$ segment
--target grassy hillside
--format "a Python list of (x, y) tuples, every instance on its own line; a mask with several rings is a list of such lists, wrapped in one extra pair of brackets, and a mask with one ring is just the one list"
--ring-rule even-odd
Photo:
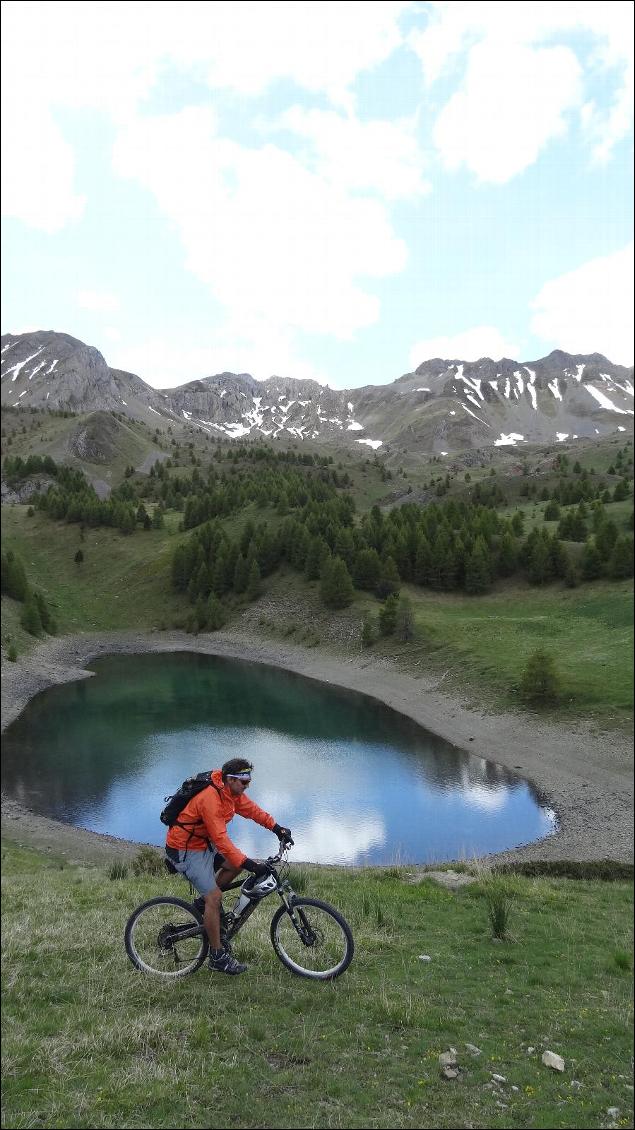
[[(562, 716), (591, 718), (603, 725), (627, 724), (632, 714), (632, 581), (599, 580), (572, 590), (556, 584), (537, 589), (523, 582), (505, 582), (494, 592), (482, 597), (440, 593), (404, 586), (413, 603), (417, 635), (410, 643), (400, 644), (394, 639), (379, 639), (368, 653), (388, 657), (408, 672), (433, 670), (444, 676), (445, 686), (471, 696), (476, 703), (502, 707), (518, 704), (515, 689), (529, 655), (542, 645), (555, 655), (564, 685), (564, 700), (558, 710)], [(50, 520), (39, 511), (29, 517), (25, 506), (5, 507), (2, 543), (15, 549), (24, 561), (29, 579), (46, 593), (62, 633), (101, 630), (145, 630), (183, 627), (191, 605), (171, 589), (169, 574), (172, 553), (184, 536), (177, 531), (179, 515), (168, 511), (165, 530), (139, 531), (127, 537), (110, 528), (88, 529), (82, 542), (78, 526)], [(317, 584), (307, 584), (299, 574), (286, 570), (265, 580), (262, 598), (252, 607), (236, 601), (229, 621), (239, 623), (246, 607), (253, 630), (357, 654), (361, 653), (361, 622), (365, 611), (377, 615), (379, 601), (361, 593), (350, 607), (337, 615), (320, 606)], [(21, 654), (36, 643), (18, 624), (21, 606), (3, 596), (3, 645), (12, 639)], [(263, 517), (251, 509), (226, 521), (231, 534), (237, 534), (248, 516)], [(312, 637), (306, 641), (298, 629), (309, 617)], [(78, 566), (73, 558), (80, 547), (85, 560)]]
[[(558, 521), (544, 522), (547, 500), (556, 491), (587, 490), (587, 500), (607, 491), (611, 500), (616, 486), (632, 476), (632, 441), (623, 437), (550, 448), (467, 452), (448, 461), (430, 457), (414, 471), (370, 455), (313, 463), (308, 451), (291, 444), (296, 457), (309, 455), (309, 467), (281, 462), (282, 447), (259, 451), (249, 444), (217, 444), (199, 432), (154, 435), (146, 426), (101, 412), (87, 418), (14, 410), (3, 428), (3, 450), (13, 456), (39, 450), (37, 441), (87, 426), (90, 443), (103, 441), (114, 461), (99, 473), (122, 479), (127, 466), (154, 448), (169, 457), (154, 476), (134, 475), (124, 480), (131, 509), (143, 498), (151, 514), (159, 500), (167, 507), (164, 529), (137, 530), (126, 537), (116, 527), (88, 525), (83, 535), (79, 524), (51, 520), (41, 509), (30, 515), (26, 506), (3, 507), (3, 549), (13, 549), (24, 562), (30, 583), (44, 592), (62, 634), (88, 630), (184, 628), (193, 606), (171, 587), (170, 568), (175, 548), (192, 534), (177, 531), (197, 481), (204, 484), (209, 473), (225, 493), (250, 481), (260, 488), (226, 509), (222, 524), (229, 538), (239, 540), (248, 520), (275, 533), (289, 511), (295, 519), (301, 507), (278, 506), (278, 484), (329, 482), (333, 497), (353, 496), (358, 520), (378, 504), (386, 515), (405, 502), (438, 503), (441, 508), (453, 500), (476, 512), (479, 499), (491, 498), (504, 520), (522, 513), (526, 533), (535, 529), (556, 537)], [(592, 718), (604, 726), (628, 722), (632, 713), (632, 580), (597, 579), (569, 589), (561, 580), (530, 586), (522, 570), (498, 581), (481, 597), (402, 584), (401, 589), (412, 600), (416, 635), (403, 645), (393, 637), (379, 637), (370, 650), (409, 671), (437, 671), (446, 685), (496, 708), (518, 704), (516, 688), (530, 653), (543, 646), (554, 655), (564, 685), (559, 714)], [(380, 605), (374, 596), (358, 591), (351, 606), (332, 613), (317, 599), (318, 586), (285, 565), (264, 579), (260, 600), (253, 606), (242, 595), (223, 598), (230, 625), (248, 619), (252, 630), (356, 654), (361, 651), (361, 619), (368, 613), (376, 620)], [(34, 647), (34, 639), (19, 626), (21, 607), (3, 596), (3, 644), (13, 643), (20, 654)], [(630, 484), (623, 499), (602, 504), (601, 515), (623, 536), (632, 531), (632, 497)], [(561, 543), (578, 573), (583, 563), (583, 541)], [(588, 502), (588, 531), (593, 528), (593, 505)], [(560, 508), (563, 515), (577, 509), (573, 502)], [(310, 638), (295, 629), (310, 624)], [(79, 549), (84, 557), (80, 565), (74, 560)]]
[[(162, 875), (110, 879), (107, 869), (70, 866), (7, 843), (3, 844), (3, 944), (5, 976), (3, 1018), (4, 1127), (233, 1127), (585, 1127), (632, 1125), (631, 1050), (632, 884), (511, 877), (501, 880), (510, 911), (511, 940), (494, 944), (487, 914), (487, 878), (452, 893), (427, 880), (413, 885), (402, 870), (350, 872), (306, 866), (294, 872), (299, 887), (338, 906), (351, 923), (357, 951), (349, 971), (333, 984), (315, 984), (293, 976), (276, 960), (267, 935), (275, 894), (248, 923), (235, 948), (250, 970), (239, 978), (220, 977), (203, 969), (179, 984), (165, 985), (136, 972), (126, 958), (122, 938), (126, 918), (138, 903), (159, 893), (188, 891), (183, 881)], [(457, 1048), (460, 1074), (456, 1080), (441, 1079), (438, 1056), (449, 1047)], [(555, 1072), (540, 1061), (545, 1049), (564, 1057), (565, 1073)], [(614, 1122), (605, 1112), (618, 1108)]]
[(167, 437), (159, 438), (145, 425), (133, 419), (104, 412), (96, 412), (85, 415), (37, 410), (3, 409), (2, 458), (8, 455), (26, 457), (30, 455), (50, 456), (57, 462), (80, 468), (90, 481), (101, 480), (113, 487), (120, 483), (128, 466), (140, 467), (148, 455), (168, 448)]

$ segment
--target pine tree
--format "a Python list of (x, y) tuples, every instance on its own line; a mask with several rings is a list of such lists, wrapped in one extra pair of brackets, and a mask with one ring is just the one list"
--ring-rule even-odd
[(236, 562), (233, 579), (233, 589), (237, 594), (241, 594), (245, 593), (248, 585), (250, 565), (246, 557), (240, 555)]
[(172, 561), (171, 576), (173, 586), (177, 591), (184, 592), (187, 588), (188, 583), (187, 560), (187, 553), (185, 545), (181, 544), (175, 549)]
[(306, 557), (304, 573), (307, 580), (316, 580), (321, 576), (322, 568), (326, 558), (330, 555), (330, 550), (325, 540), (322, 537), (316, 536), (311, 539)]
[(2, 554), (1, 589), (3, 593), (19, 601), (24, 601), (28, 588), (26, 573), (22, 562), (12, 550)]
[(212, 592), (208, 598), (207, 607), (207, 626), (208, 630), (213, 631), (220, 629), (225, 622), (225, 614), (223, 606), (217, 596)]
[(246, 592), (246, 596), (249, 601), (254, 601), (259, 597), (261, 589), (261, 575), (257, 560), (253, 558), (250, 566)]
[(525, 517), (523, 511), (517, 511), (513, 516), (511, 520), (512, 530), (513, 534), (517, 537), (523, 536)]
[(581, 560), (581, 569), (582, 575), (585, 580), (593, 580), (599, 578), (602, 574), (602, 563), (600, 555), (593, 541), (587, 541), (584, 547)]
[(633, 539), (625, 535), (621, 535), (617, 540), (614, 545), (608, 568), (609, 575), (615, 579), (620, 579), (632, 577), (634, 572), (633, 553)]
[(567, 574), (570, 564), (570, 555), (566, 546), (554, 535), (551, 536), (548, 547), (552, 573), (555, 577), (564, 578)]
[(613, 549), (618, 538), (619, 531), (615, 523), (612, 519), (606, 519), (600, 526), (595, 536), (595, 544), (602, 561), (608, 561), (612, 554)]
[(44, 596), (39, 590), (34, 590), (33, 594), (37, 605), (43, 630), (49, 634), (54, 635), (57, 630), (57, 626)]
[(538, 649), (529, 658), (522, 675), (519, 687), (521, 698), (530, 703), (536, 705), (555, 703), (559, 700), (561, 692), (561, 682), (553, 656), (543, 649)]
[(466, 592), (472, 595), (477, 595), (487, 591), (491, 582), (491, 576), (488, 550), (483, 538), (479, 537), (466, 561), (464, 586)]
[(363, 646), (368, 647), (373, 645), (377, 637), (378, 631), (376, 619), (370, 612), (365, 613), (362, 621), (361, 640)]
[(381, 600), (390, 595), (399, 591), (401, 581), (397, 567), (394, 558), (389, 555), (381, 561), (381, 567), (380, 578), (376, 590), (378, 596)]
[(529, 580), (535, 584), (542, 584), (551, 579), (553, 572), (548, 545), (544, 539), (538, 538), (535, 542), (530, 553), (528, 565), (528, 572)]
[(38, 604), (34, 594), (31, 590), (27, 590), (21, 615), (20, 621), (22, 625), (29, 634), (36, 636), (41, 635), (43, 630)]
[(337, 609), (348, 606), (354, 598), (354, 590), (352, 581), (345, 563), (340, 557), (329, 557), (324, 563), (321, 575), (320, 593), (322, 601), (330, 608)]
[(414, 569), (414, 579), (417, 585), (424, 586), (430, 584), (431, 568), (431, 559), (432, 557), (430, 544), (428, 538), (424, 535), (422, 535), (417, 548)]
[(368, 591), (374, 591), (378, 585), (381, 573), (381, 563), (378, 552), (373, 548), (364, 548), (357, 553), (354, 560), (353, 575), (356, 587)]
[(412, 604), (409, 598), (405, 596), (401, 596), (398, 601), (395, 619), (395, 634), (398, 640), (402, 642), (407, 642), (413, 639), (415, 634), (415, 622)]
[(195, 626), (197, 631), (203, 630), (207, 625), (208, 612), (206, 599), (202, 595), (197, 598), (194, 612)]
[(221, 596), (228, 591), (229, 585), (227, 576), (228, 570), (228, 548), (227, 543), (223, 543), (219, 548), (212, 572), (212, 589), (217, 596)]
[(499, 547), (498, 562), (498, 573), (502, 576), (509, 576), (513, 574), (517, 568), (518, 558), (517, 544), (511, 532), (507, 531), (502, 536)]
[(342, 558), (345, 562), (350, 573), (352, 571), (355, 554), (355, 546), (352, 531), (347, 527), (339, 527), (334, 544), (334, 554)]
[(575, 564), (568, 554), (568, 562), (564, 578), (566, 586), (570, 588), (574, 588), (578, 586), (580, 582), (580, 574)]
[(397, 610), (399, 599), (398, 594), (393, 594), (386, 599), (379, 612), (379, 623), (380, 633), (385, 636), (393, 634), (396, 626)]

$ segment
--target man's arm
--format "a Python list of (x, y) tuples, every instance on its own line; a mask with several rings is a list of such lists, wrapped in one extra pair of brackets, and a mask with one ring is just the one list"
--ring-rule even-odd
[(270, 830), (273, 831), (276, 824), (274, 817), (268, 813), (248, 797), (244, 795), (236, 799), (235, 804), (236, 811), (244, 818), (249, 819)]
[(229, 837), (222, 809), (221, 801), (217, 791), (212, 787), (200, 794), (200, 814), (209, 838), (218, 852), (222, 854), (230, 865), (236, 868), (241, 868), (247, 859), (245, 853), (239, 850)]

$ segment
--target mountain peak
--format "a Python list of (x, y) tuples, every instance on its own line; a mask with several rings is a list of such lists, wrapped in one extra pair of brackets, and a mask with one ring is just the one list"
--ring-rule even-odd
[(109, 367), (100, 352), (67, 335), (41, 331), (2, 337), (2, 402), (13, 408), (68, 409), (83, 416), (100, 410), (143, 420), (154, 432), (174, 428), (200, 430), (215, 438), (248, 439), (353, 447), (358, 444), (388, 452), (444, 455), (476, 447), (546, 443), (633, 431), (633, 371), (611, 364), (602, 354), (574, 355), (555, 349), (549, 356), (527, 364), (508, 358), (480, 357), (476, 362), (434, 357), (391, 383), (337, 391), (311, 380), (274, 376), (260, 382), (248, 373), (222, 372), (159, 392), (133, 374)]

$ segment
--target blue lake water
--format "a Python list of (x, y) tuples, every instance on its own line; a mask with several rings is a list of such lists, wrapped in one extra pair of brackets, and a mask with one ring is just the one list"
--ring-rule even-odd
[[(166, 830), (158, 818), (166, 795), (174, 792), (184, 778), (242, 755), (256, 766), (249, 794), (281, 823), (291, 827), (296, 841), (293, 859), (355, 865), (443, 861), (501, 851), (542, 837), (556, 830), (555, 815), (530, 784), (503, 767), (461, 751), (372, 699), (261, 665), (188, 653), (105, 657), (90, 664), (95, 677), (50, 689), (35, 698), (6, 732), (3, 745), (2, 788), (35, 811), (92, 830), (143, 843), (163, 844)], [(275, 850), (276, 838), (252, 822), (236, 817), (229, 827), (230, 836), (249, 856), (265, 856)]]

